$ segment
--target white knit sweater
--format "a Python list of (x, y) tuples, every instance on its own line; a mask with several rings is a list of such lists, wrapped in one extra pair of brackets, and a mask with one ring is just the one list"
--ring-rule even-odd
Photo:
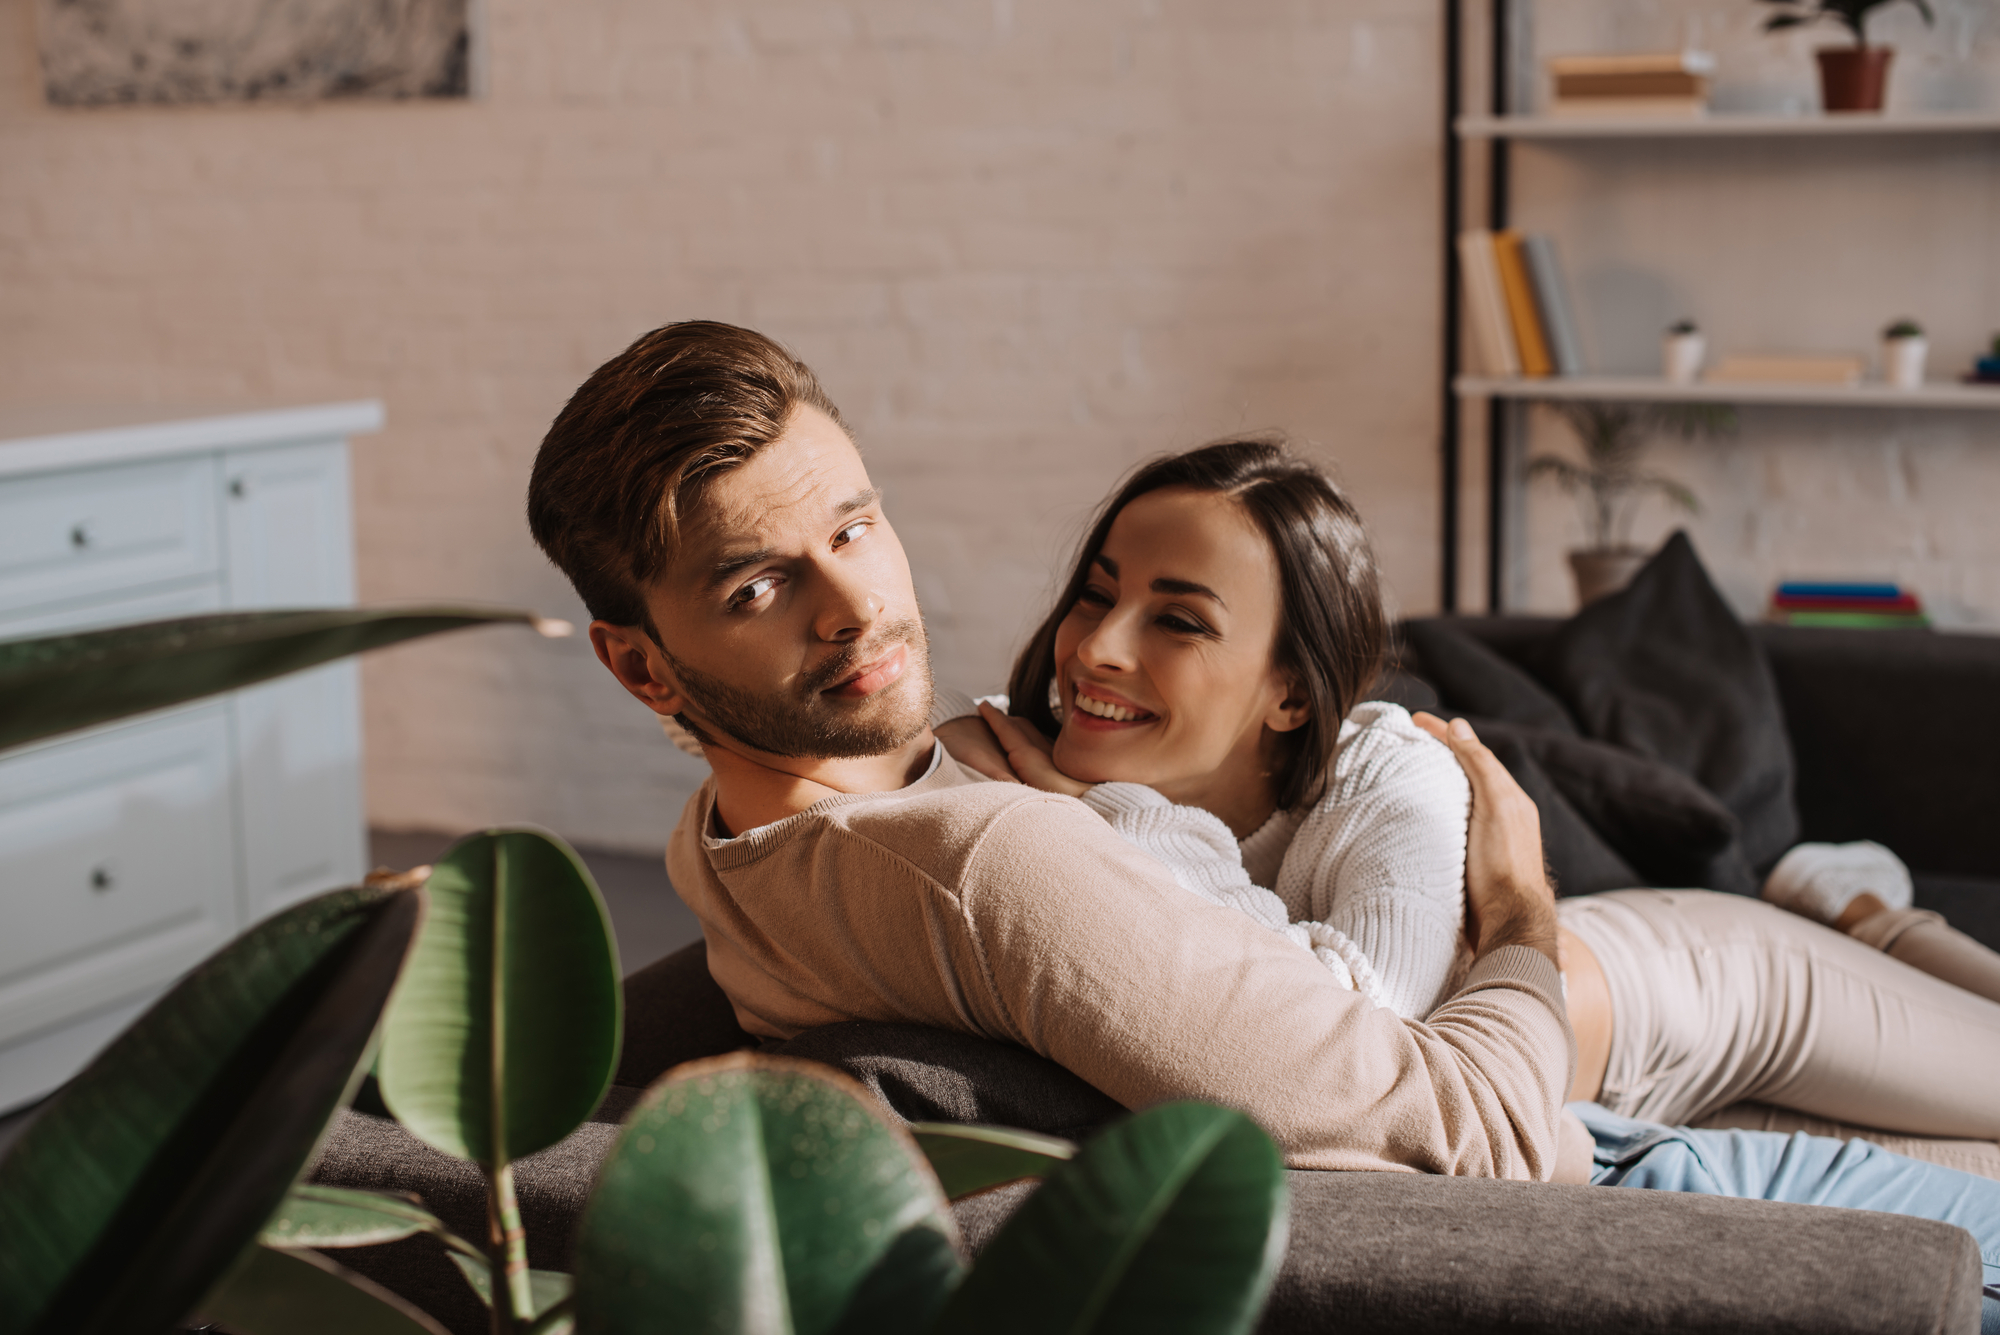
[[(1385, 701), (1358, 705), (1339, 729), (1332, 775), (1325, 796), (1309, 809), (1278, 812), (1239, 845), (1223, 821), (1203, 809), (1176, 805), (1150, 787), (1129, 783), (1097, 784), (1081, 798), (1129, 842), (1161, 860), (1183, 887), (1212, 902), (1237, 910), (1310, 950), (1354, 988), (1405, 1018), (1422, 1018), (1442, 1001), (1462, 956), (1465, 852), (1470, 803), (1469, 783), (1449, 749), (1416, 727), (1405, 709)], [(961, 698), (940, 690), (936, 721), (959, 716)]]

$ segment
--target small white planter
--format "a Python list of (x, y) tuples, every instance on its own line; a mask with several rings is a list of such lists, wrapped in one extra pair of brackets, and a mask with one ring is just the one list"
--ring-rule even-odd
[(1699, 332), (1666, 334), (1662, 339), (1663, 376), (1671, 384), (1683, 385), (1695, 383), (1698, 379), (1705, 358), (1706, 338)]
[(1929, 340), (1923, 336), (1908, 336), (1883, 340), (1883, 363), (1884, 377), (1890, 385), (1898, 389), (1913, 390), (1923, 388)]

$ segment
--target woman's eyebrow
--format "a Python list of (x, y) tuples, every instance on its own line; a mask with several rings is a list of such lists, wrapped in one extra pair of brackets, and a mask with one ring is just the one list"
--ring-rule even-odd
[(1118, 577), (1119, 571), (1118, 563), (1108, 556), (1100, 552), (1094, 558), (1094, 563), (1100, 567), (1114, 579)]
[(1152, 592), (1179, 595), (1197, 595), (1211, 599), (1219, 605), (1226, 607), (1226, 602), (1214, 590), (1197, 582), (1163, 577), (1153, 580), (1150, 585)]

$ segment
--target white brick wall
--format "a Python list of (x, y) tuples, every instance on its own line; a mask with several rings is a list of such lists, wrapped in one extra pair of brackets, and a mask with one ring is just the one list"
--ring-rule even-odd
[[(490, 96), (472, 103), (55, 111), (40, 105), (28, 5), (0, 16), (0, 394), (10, 399), (314, 400), (379, 394), (391, 427), (356, 447), (361, 589), (368, 600), (467, 596), (573, 614), (571, 594), (529, 543), (519, 514), (528, 465), (545, 424), (589, 369), (650, 326), (695, 315), (747, 322), (789, 341), (819, 369), (856, 427), (916, 562), (946, 675), (990, 681), (1046, 592), (1056, 553), (1114, 478), (1141, 455), (1236, 428), (1287, 426), (1345, 474), (1374, 523), (1398, 595), (1419, 608), (1433, 597), (1434, 28), (1429, 6), (1255, 0), (1217, 6), (1024, 0), (759, 0), (754, 4), (489, 0)], [(401, 827), (531, 819), (596, 842), (657, 849), (691, 770), (591, 659), (587, 647), (489, 631), (373, 656), (365, 666), (371, 815)]]
[[(368, 600), (469, 597), (575, 615), (572, 595), (526, 539), (521, 494), (540, 432), (584, 374), (648, 327), (689, 316), (749, 322), (789, 342), (819, 369), (858, 431), (917, 566), (946, 676), (978, 684), (996, 677), (1088, 507), (1140, 456), (1235, 429), (1284, 426), (1343, 474), (1370, 519), (1395, 597), (1410, 611), (1434, 604), (1437, 7), (1400, 0), (859, 0), (489, 1), (489, 96), (467, 103), (50, 110), (39, 99), (29, 5), (7, 7), (0, 34), (0, 397), (196, 403), (383, 397), (391, 426), (356, 449), (361, 591)], [(533, 820), (593, 842), (657, 850), (693, 773), (577, 642), (547, 643), (496, 630), (390, 651), (365, 665), (371, 814), (405, 828)], [(1988, 456), (1963, 442), (1903, 445), (1927, 489), (1903, 508), (1907, 526), (1985, 531), (1951, 472)], [(1970, 597), (2000, 608), (2000, 591), (1935, 549)], [(1536, 542), (1538, 573), (1561, 551), (1559, 517)], [(1763, 552), (1812, 539), (1774, 528)]]

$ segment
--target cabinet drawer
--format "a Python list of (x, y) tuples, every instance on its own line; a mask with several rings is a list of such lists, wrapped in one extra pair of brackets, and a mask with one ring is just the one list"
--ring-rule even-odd
[(0, 1044), (170, 980), (233, 935), (236, 900), (228, 706), (217, 703), (162, 719), (31, 750), (0, 762), (0, 976)]
[(219, 563), (215, 460), (205, 456), (0, 480), (0, 614), (215, 572)]
[(17, 613), (0, 612), (0, 641), (41, 637), (101, 628), (194, 616), (223, 610), (220, 580), (210, 578), (134, 596), (126, 596)]

